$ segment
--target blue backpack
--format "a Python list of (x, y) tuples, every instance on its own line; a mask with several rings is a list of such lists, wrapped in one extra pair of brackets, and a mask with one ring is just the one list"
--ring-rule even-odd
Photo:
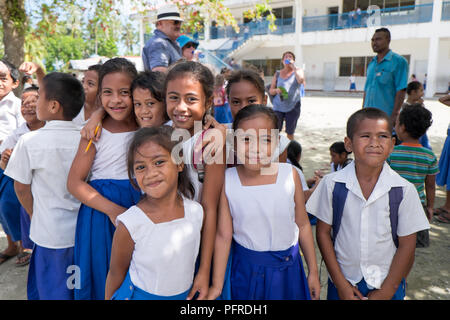
[[(336, 182), (333, 190), (332, 197), (333, 218), (332, 227), (332, 241), (334, 247), (335, 240), (339, 231), (340, 226), (342, 218), (343, 212), (344, 207), (348, 192), (348, 190), (345, 185), (345, 183), (340, 182)], [(398, 220), (398, 214), (399, 206), (403, 198), (403, 192), (402, 187), (392, 187), (389, 193), (389, 197), (390, 217), (392, 237), (395, 245), (398, 249), (398, 238), (397, 234)]]

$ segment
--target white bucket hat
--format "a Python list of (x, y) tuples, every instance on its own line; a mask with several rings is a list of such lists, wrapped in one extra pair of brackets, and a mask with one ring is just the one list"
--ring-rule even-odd
[(181, 18), (179, 10), (177, 6), (173, 4), (168, 4), (158, 8), (157, 12), (156, 21), (169, 20), (183, 21), (183, 19)]

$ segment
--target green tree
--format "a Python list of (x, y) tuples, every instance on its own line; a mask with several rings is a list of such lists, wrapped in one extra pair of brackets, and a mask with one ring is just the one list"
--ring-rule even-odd
[[(69, 67), (69, 61), (75, 59), (82, 59), (84, 50), (85, 43), (82, 38), (76, 38), (69, 35), (60, 35), (47, 39), (46, 43), (45, 66), (48, 71), (68, 71)], [(64, 64), (61, 69), (57, 69), (54, 64), (57, 60), (64, 62)]]

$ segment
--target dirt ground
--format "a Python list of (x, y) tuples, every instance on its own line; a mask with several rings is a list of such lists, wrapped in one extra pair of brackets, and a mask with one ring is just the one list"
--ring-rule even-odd
[[(303, 150), (301, 162), (306, 178), (312, 177), (314, 170), (319, 169), (328, 173), (330, 158), (328, 148), (333, 142), (343, 140), (345, 133), (345, 127), (347, 119), (350, 115), (361, 107), (361, 97), (322, 97), (317, 95), (304, 97), (302, 101), (302, 110), (295, 137), (302, 144)], [(406, 300), (450, 300), (450, 225), (441, 223), (433, 220), (431, 224), (430, 237), (430, 247), (417, 249), (414, 266), (407, 280)], [(28, 267), (14, 267), (15, 258), (0, 265), (0, 300), (17, 300), (26, 299), (26, 284)], [(450, 108), (446, 107), (435, 100), (426, 100), (425, 104), (433, 114), (433, 124), (428, 133), (433, 150), (438, 158), (439, 158), (446, 136), (448, 124), (450, 119)], [(321, 266), (321, 281), (322, 285), (321, 298), (325, 300), (327, 274), (325, 264)], [(445, 189), (438, 186), (436, 193), (435, 207), (441, 206), (445, 200)], [(6, 238), (0, 227), (0, 251), (6, 246)], [(321, 256), (317, 248), (317, 260), (320, 266)]]

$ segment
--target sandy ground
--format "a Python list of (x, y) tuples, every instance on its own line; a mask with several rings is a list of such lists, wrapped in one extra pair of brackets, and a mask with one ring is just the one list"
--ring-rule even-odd
[[(329, 172), (329, 147), (334, 141), (344, 140), (347, 117), (360, 108), (362, 101), (360, 97), (334, 97), (306, 96), (302, 102), (302, 110), (295, 137), (302, 144), (303, 150), (301, 162), (306, 178), (312, 177), (314, 170), (319, 169), (325, 172)], [(450, 299), (450, 225), (441, 223), (433, 220), (431, 224), (430, 237), (431, 244), (429, 248), (421, 248), (416, 250), (416, 257), (414, 266), (407, 280), (406, 300), (427, 300)], [(17, 300), (26, 299), (26, 286), (28, 267), (15, 267), (15, 258), (0, 265), (0, 300), (11, 299)], [(433, 114), (434, 122), (428, 133), (434, 153), (439, 157), (445, 139), (450, 116), (450, 108), (446, 107), (435, 100), (427, 100), (425, 104)], [(322, 285), (321, 298), (325, 300), (327, 274), (325, 264), (321, 266), (321, 281)], [(445, 190), (441, 187), (437, 187), (435, 208), (441, 205), (445, 202)], [(0, 229), (0, 251), (7, 245), (5, 235)], [(321, 259), (320, 252), (316, 249), (319, 266)]]

